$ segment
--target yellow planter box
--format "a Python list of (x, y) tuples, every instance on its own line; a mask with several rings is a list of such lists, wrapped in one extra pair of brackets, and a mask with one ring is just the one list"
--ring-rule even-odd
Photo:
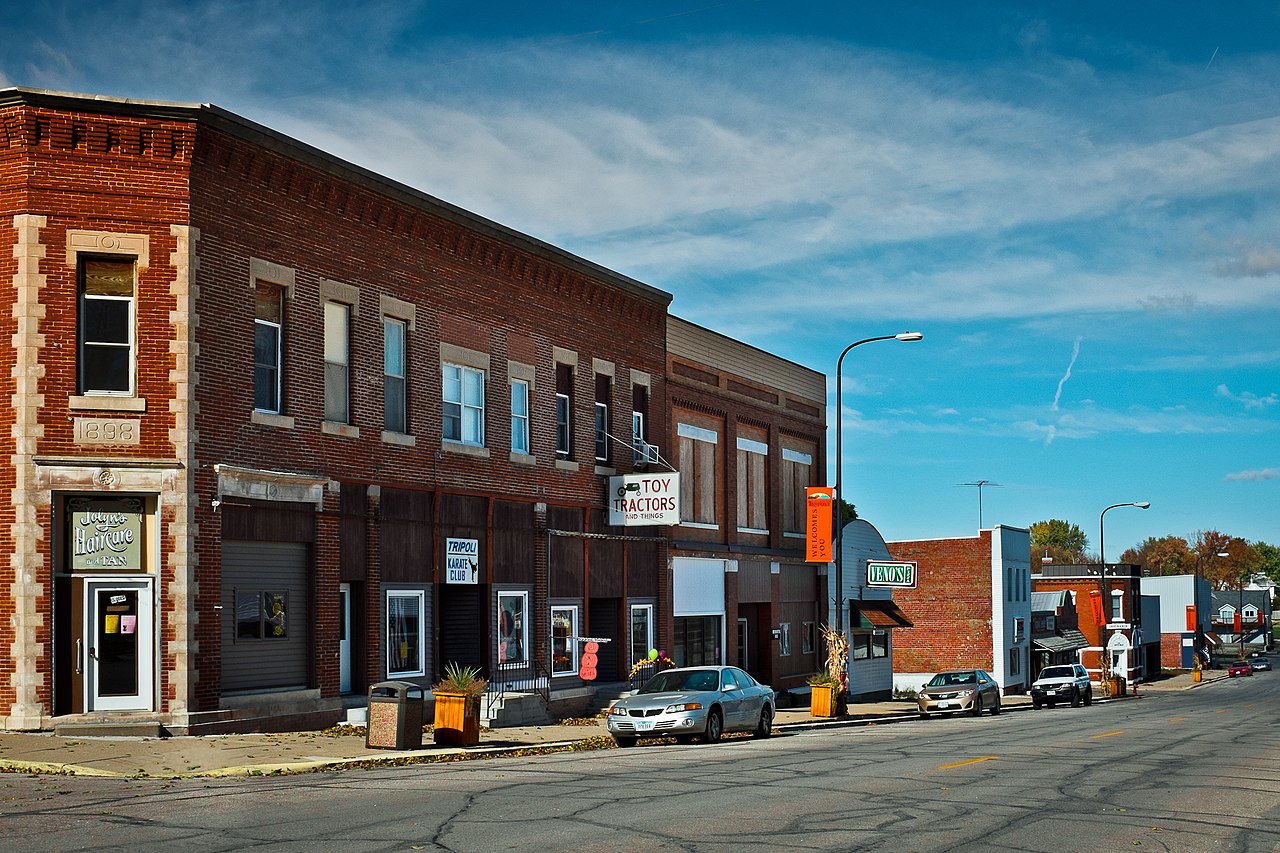
[(833, 717), (837, 715), (836, 700), (837, 687), (811, 686), (811, 714), (816, 717)]
[(435, 699), (434, 722), (434, 742), (441, 745), (472, 746), (479, 743), (479, 718), (480, 698), (461, 693), (437, 692), (433, 694)]

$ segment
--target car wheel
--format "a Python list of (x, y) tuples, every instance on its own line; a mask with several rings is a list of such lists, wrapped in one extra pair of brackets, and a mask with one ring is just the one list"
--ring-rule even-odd
[(1041, 710), (1043, 705), (1042, 701), (1033, 699), (1033, 710)]
[(998, 699), (994, 705), (990, 710), (990, 714), (993, 716), (997, 716), (1001, 713), (1002, 709), (1000, 701)]
[(1071, 706), (1074, 708), (1080, 707), (1082, 699), (1078, 690), (1073, 690), (1071, 696)]
[(762, 708), (759, 722), (753, 734), (756, 738), (768, 738), (772, 733), (772, 729), (773, 715), (771, 707), (767, 704)]
[(714, 743), (720, 740), (723, 733), (723, 720), (719, 709), (712, 709), (708, 716), (704, 737), (707, 743)]
[(975, 698), (971, 711), (972, 716), (976, 717), (980, 716), (983, 710), (983, 704), (981, 694)]
[(1093, 702), (1093, 697), (1091, 688), (1086, 690), (1084, 701), (1084, 706), (1091, 706)]
[(632, 737), (623, 737), (615, 736), (614, 741), (619, 748), (626, 748), (634, 746), (636, 742), (636, 738)]

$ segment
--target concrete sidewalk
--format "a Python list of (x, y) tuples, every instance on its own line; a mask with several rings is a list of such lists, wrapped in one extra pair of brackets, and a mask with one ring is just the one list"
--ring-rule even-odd
[[(122, 737), (61, 737), (46, 733), (0, 733), (0, 772), (43, 773), (108, 777), (165, 778), (301, 773), (319, 770), (517, 755), (531, 750), (608, 748), (612, 743), (601, 721), (581, 724), (517, 727), (481, 731), (480, 745), (468, 748), (436, 747), (426, 733), (422, 750), (369, 749), (362, 729), (341, 728), (324, 732), (307, 732), (160, 738)], [(847, 715), (835, 718), (814, 718), (807, 707), (778, 708), (774, 731), (783, 732), (890, 723), (917, 718), (914, 700), (894, 701), (850, 704)], [(1139, 686), (1138, 695), (1118, 698), (1131, 699), (1150, 694), (1200, 687), (1226, 677), (1223, 671), (1206, 671), (1202, 683), (1193, 685), (1189, 672)], [(1001, 699), (1005, 711), (1031, 710), (1030, 697), (1013, 695)]]

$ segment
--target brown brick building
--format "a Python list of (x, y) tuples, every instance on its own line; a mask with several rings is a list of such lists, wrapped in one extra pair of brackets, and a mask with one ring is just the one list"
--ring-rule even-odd
[[(602, 510), (606, 478), (646, 464), (632, 449), (634, 430), (668, 422), (665, 352), (669, 295), (214, 107), (120, 100), (0, 89), (0, 264), (12, 307), (0, 320), (10, 341), (4, 482), (12, 498), (0, 536), (10, 558), (0, 575), (0, 727), (32, 730), (85, 719), (149, 720), (175, 731), (231, 730), (337, 718), (344, 700), (386, 677), (429, 685), (446, 661), (478, 665), (493, 680), (564, 695), (580, 688), (578, 636), (614, 637), (601, 653), (599, 679), (615, 679), (627, 664), (635, 606), (648, 606), (651, 636), (671, 637), (665, 529), (607, 527)], [(782, 395), (770, 407), (748, 392), (741, 401), (779, 415), (756, 419), (780, 448), (797, 432), (821, 465), (820, 401), (797, 413)], [(760, 541), (766, 551), (788, 544), (779, 532)]]

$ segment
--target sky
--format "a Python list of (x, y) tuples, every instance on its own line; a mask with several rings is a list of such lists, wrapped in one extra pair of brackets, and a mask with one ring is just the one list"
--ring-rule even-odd
[[(673, 294), (672, 313), (829, 375), (830, 446), (840, 423), (846, 498), (890, 540), (968, 536), (985, 527), (1060, 518), (1081, 526), (1096, 554), (1102, 510), (1113, 504), (1150, 501), (1150, 510), (1122, 507), (1105, 514), (1107, 558), (1148, 538), (1209, 530), (1280, 544), (1280, 5), (1275, 2), (857, 2), (853, 0), (676, 0), (509, 3), (454, 0), (138, 2), (43, 0), (0, 19), (0, 85), (216, 105)], [(875, 342), (851, 350), (841, 371), (843, 412), (834, 411), (836, 358), (850, 342), (910, 330), (924, 333), (921, 343)]]

